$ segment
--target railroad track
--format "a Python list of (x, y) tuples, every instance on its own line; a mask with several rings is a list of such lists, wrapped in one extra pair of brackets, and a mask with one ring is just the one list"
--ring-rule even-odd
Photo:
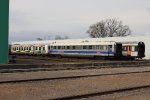
[(144, 85), (146, 86), (141, 86), (133, 87), (125, 88), (113, 90), (103, 92), (89, 93), (91, 94), (78, 95), (74, 96), (64, 97), (53, 99), (46, 99), (49, 100), (83, 100), (81, 99), (86, 100), (84, 99), (89, 98), (99, 96), (105, 95), (116, 94), (120, 93), (129, 92), (137, 90), (145, 89), (150, 88), (150, 85)]
[(128, 67), (138, 67), (145, 66), (149, 67), (150, 65), (150, 61), (118, 61), (120, 62), (116, 61), (112, 61), (110, 62), (96, 62), (90, 63), (92, 62), (88, 63), (70, 63), (54, 64), (14, 64), (4, 65), (0, 65), (0, 73), (10, 73), (23, 72), (27, 72), (44, 71), (48, 71), (65, 70), (69, 70), (86, 69), (94, 69), (107, 68), (111, 68)]
[(19, 80), (4, 81), (0, 81), (0, 84), (17, 83), (19, 83), (32, 82), (43, 81), (58, 80), (64, 80), (73, 79), (84, 78), (93, 77), (108, 76), (123, 75), (135, 74), (144, 73), (150, 73), (150, 71), (136, 71), (134, 72), (122, 72), (107, 74), (103, 74), (89, 75), (80, 75), (72, 76), (62, 77), (64, 76), (61, 77), (47, 78), (31, 79)]

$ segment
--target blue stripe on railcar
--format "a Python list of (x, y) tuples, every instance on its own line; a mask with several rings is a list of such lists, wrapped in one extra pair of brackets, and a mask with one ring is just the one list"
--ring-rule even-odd
[(67, 50), (52, 50), (48, 52), (50, 53), (54, 53), (67, 54), (71, 53), (74, 54), (72, 53), (77, 54), (77, 53), (80, 54), (113, 54), (115, 53), (111, 51), (107, 52), (109, 51), (89, 51), (75, 50), (71, 50), (73, 51)]

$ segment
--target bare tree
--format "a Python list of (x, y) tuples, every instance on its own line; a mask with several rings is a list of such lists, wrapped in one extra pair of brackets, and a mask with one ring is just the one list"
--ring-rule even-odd
[(41, 38), (36, 38), (36, 40), (40, 41), (44, 40)]
[(60, 40), (69, 39), (69, 37), (67, 36), (62, 37), (58, 35), (56, 35), (55, 38), (55, 40)]
[(63, 38), (61, 36), (57, 35), (55, 36), (55, 40), (62, 40)]
[(69, 39), (69, 37), (68, 36), (64, 36), (64, 39)]
[(118, 37), (127, 36), (131, 34), (131, 30), (130, 30), (129, 26), (125, 25), (123, 25), (122, 21), (118, 21), (117, 19), (113, 18), (114, 19), (109, 19), (103, 20), (97, 23), (90, 26), (88, 31), (87, 32), (90, 36), (90, 37), (94, 38), (107, 37)]

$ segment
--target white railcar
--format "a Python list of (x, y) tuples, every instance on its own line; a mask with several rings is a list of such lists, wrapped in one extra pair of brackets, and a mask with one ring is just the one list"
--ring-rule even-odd
[[(73, 42), (68, 42), (70, 43), (63, 42), (59, 43), (55, 42), (56, 43), (51, 44), (51, 49), (49, 50), (49, 54), (55, 55), (66, 56), (80, 56), (95, 57), (108, 57), (121, 56), (121, 54), (117, 53), (116, 46), (117, 46), (121, 43), (117, 43), (113, 41), (107, 41), (103, 42), (99, 41), (95, 41), (91, 42), (87, 41), (82, 41), (77, 43)], [(120, 52), (122, 52), (122, 48), (120, 46)], [(119, 50), (118, 51), (119, 53)]]

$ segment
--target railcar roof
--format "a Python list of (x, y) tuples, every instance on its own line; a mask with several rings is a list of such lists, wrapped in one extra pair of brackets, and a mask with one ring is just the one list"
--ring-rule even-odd
[(112, 45), (116, 43), (114, 42), (102, 42), (97, 41), (93, 42), (68, 42), (60, 43), (58, 42), (57, 44), (57, 42), (50, 45), (55, 46), (64, 46), (65, 44), (65, 46), (69, 45), (67, 46), (72, 45)]

